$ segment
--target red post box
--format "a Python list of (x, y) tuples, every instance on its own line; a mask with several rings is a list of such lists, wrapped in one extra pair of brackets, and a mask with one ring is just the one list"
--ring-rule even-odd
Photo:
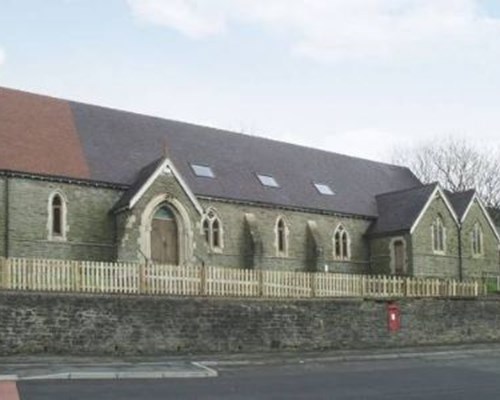
[(398, 305), (394, 303), (388, 303), (388, 308), (387, 306), (388, 314), (388, 328), (390, 332), (396, 332), (400, 330), (401, 326), (401, 316), (400, 309)]

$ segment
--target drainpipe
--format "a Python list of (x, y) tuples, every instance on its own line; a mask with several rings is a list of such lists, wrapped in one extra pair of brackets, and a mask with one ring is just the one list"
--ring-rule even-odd
[(7, 173), (5, 181), (4, 201), (5, 205), (5, 216), (4, 249), (4, 254), (5, 258), (9, 258), (10, 254), (9, 238), (10, 222), (10, 210), (9, 201), (10, 197), (9, 192), (9, 176)]
[(371, 238), (367, 238), (366, 240), (368, 248), (367, 254), (368, 258), (368, 274), (373, 274), (372, 257), (372, 250), (371, 248), (372, 240)]
[(462, 235), (462, 226), (463, 225), (459, 224), (458, 229), (458, 241), (459, 269), (459, 280), (463, 282), (463, 262)]
[(119, 245), (118, 244), (118, 220), (119, 214), (116, 212), (111, 212), (112, 221), (113, 225), (112, 224), (113, 232), (113, 260), (114, 262), (118, 262)]

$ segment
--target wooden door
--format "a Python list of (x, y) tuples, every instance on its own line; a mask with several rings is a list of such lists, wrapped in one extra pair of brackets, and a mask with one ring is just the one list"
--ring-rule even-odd
[(406, 262), (405, 247), (404, 243), (402, 240), (398, 240), (394, 242), (394, 256), (395, 274), (397, 275), (401, 275), (405, 274), (405, 266)]
[(177, 224), (173, 212), (167, 207), (163, 205), (155, 214), (152, 221), (151, 238), (151, 257), (153, 262), (163, 264), (177, 265), (179, 261), (178, 256), (178, 233)]

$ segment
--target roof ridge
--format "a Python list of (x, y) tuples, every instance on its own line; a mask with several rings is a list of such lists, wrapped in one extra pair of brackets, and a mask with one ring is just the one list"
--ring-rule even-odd
[(93, 107), (117, 112), (145, 117), (163, 121), (168, 121), (174, 123), (186, 125), (195, 127), (208, 129), (226, 134), (243, 136), (248, 138), (277, 143), (282, 145), (291, 146), (302, 149), (306, 149), (314, 151), (351, 159), (367, 163), (378, 165), (382, 165), (393, 168), (410, 171), (413, 175), (413, 172), (407, 167), (386, 162), (378, 161), (351, 155), (344, 154), (305, 145), (298, 144), (263, 136), (249, 134), (241, 132), (232, 131), (228, 129), (177, 120), (129, 110), (121, 109), (111, 106), (94, 104), (82, 101), (78, 101), (51, 95), (37, 93), (24, 90), (16, 89), (0, 86), (0, 89), (23, 93), (29, 95), (73, 103), (89, 107)]
[(409, 188), (399, 190), (390, 192), (387, 192), (375, 195), (376, 198), (379, 197), (397, 194), (411, 191), (419, 189), (423, 189), (429, 187), (439, 185), (439, 183), (438, 182), (434, 182), (429, 184), (424, 184), (420, 186), (416, 186)]

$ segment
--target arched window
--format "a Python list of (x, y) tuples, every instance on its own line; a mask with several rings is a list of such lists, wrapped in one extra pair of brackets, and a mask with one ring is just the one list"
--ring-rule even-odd
[(335, 234), (334, 241), (334, 254), (336, 258), (340, 258), (342, 253), (341, 244), (341, 234), (342, 233), (338, 232)]
[(446, 248), (445, 243), (446, 239), (445, 234), (445, 227), (441, 216), (438, 216), (435, 220), (432, 226), (433, 248), (434, 252), (444, 253)]
[(483, 233), (481, 225), (478, 223), (476, 223), (471, 234), (472, 238), (471, 237), (472, 243), (472, 249), (473, 255), (477, 256), (483, 254)]
[(276, 251), (278, 256), (286, 256), (288, 248), (287, 237), (287, 227), (285, 221), (282, 217), (278, 217), (275, 228), (276, 242), (275, 240), (276, 247)]
[(348, 248), (348, 241), (347, 234), (345, 231), (342, 236), (342, 254), (343, 258), (348, 258), (349, 251)]
[(350, 239), (348, 233), (341, 224), (335, 231), (333, 239), (334, 243), (334, 258), (342, 260), (346, 260), (350, 259)]
[(61, 236), (63, 231), (62, 222), (62, 201), (60, 195), (55, 195), (52, 200), (52, 232), (53, 236)]
[(204, 219), (202, 225), (203, 235), (207, 244), (210, 244), (210, 224), (208, 219)]
[(222, 251), (223, 245), (223, 231), (221, 222), (214, 210), (210, 209), (203, 217), (202, 222), (202, 233), (204, 237), (205, 241), (211, 250), (216, 251)]
[(49, 201), (49, 213), (48, 220), (49, 240), (64, 240), (66, 232), (65, 233), (66, 221), (66, 206), (65, 201), (62, 195), (58, 193), (55, 193), (50, 196)]
[(215, 218), (212, 223), (212, 247), (215, 248), (220, 248), (220, 224), (219, 219)]

